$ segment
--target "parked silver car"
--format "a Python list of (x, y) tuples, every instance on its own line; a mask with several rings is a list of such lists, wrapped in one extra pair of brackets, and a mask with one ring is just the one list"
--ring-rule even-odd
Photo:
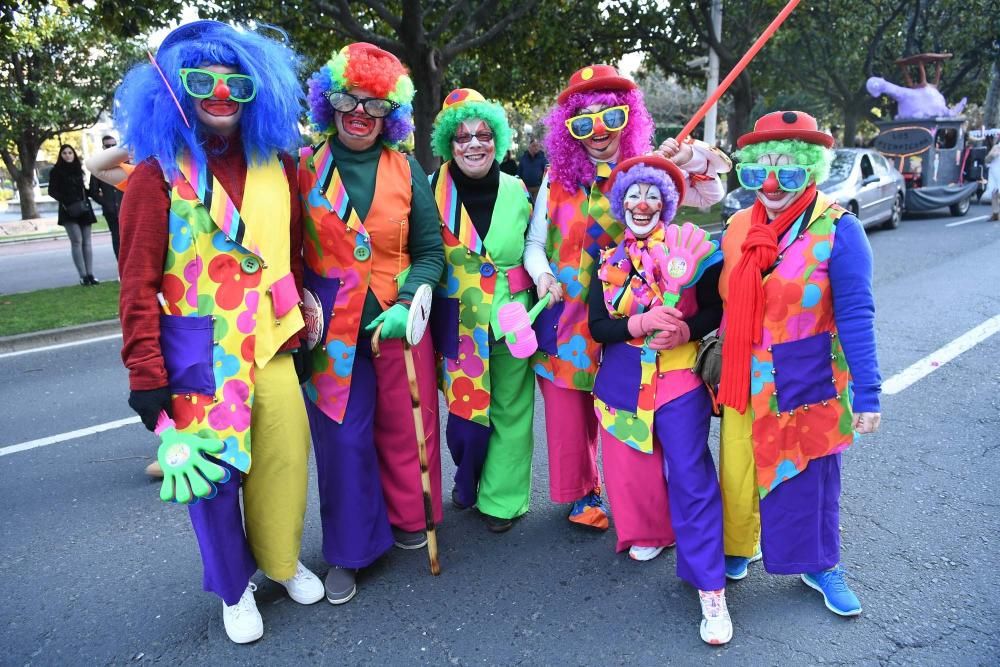
[[(851, 148), (836, 149), (828, 179), (818, 186), (820, 190), (856, 215), (865, 227), (880, 225), (888, 230), (899, 226), (904, 212), (905, 184), (903, 177), (881, 154), (871, 149)], [(723, 201), (722, 212), (724, 221), (737, 210), (752, 205), (755, 197), (754, 192), (743, 188), (739, 188), (727, 194)]]

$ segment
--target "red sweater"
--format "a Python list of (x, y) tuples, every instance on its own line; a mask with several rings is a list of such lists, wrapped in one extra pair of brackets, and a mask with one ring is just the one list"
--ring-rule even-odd
[[(147, 160), (137, 166), (129, 178), (120, 213), (121, 244), (119, 262), (121, 281), (119, 311), (123, 334), (122, 360), (129, 371), (129, 382), (131, 390), (149, 390), (168, 386), (168, 381), (159, 343), (159, 318), (161, 311), (156, 295), (160, 292), (168, 241), (169, 188), (157, 161)], [(247, 171), (242, 145), (236, 140), (224, 153), (208, 156), (208, 167), (232, 199), (237, 208), (241, 207)], [(291, 156), (281, 155), (290, 191), (290, 230), (291, 268), (300, 296), (303, 276), (301, 208), (298, 195), (296, 167)], [(287, 351), (299, 347), (299, 336), (293, 335), (279, 351)]]

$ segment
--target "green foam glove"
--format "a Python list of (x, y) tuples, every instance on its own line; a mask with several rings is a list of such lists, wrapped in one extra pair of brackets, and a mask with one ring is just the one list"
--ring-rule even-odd
[(224, 448), (222, 440), (205, 438), (194, 435), (178, 432), (172, 419), (161, 412), (156, 431), (161, 438), (157, 457), (164, 475), (159, 497), (164, 501), (189, 504), (199, 499), (213, 497), (216, 491), (215, 485), (228, 479), (229, 473), (225, 468), (206, 458), (203, 454), (220, 454)]
[(406, 329), (409, 313), (408, 305), (397, 303), (377, 316), (364, 330), (371, 333), (377, 328), (379, 324), (383, 324), (380, 336), (383, 339), (397, 339), (404, 338), (406, 334)]

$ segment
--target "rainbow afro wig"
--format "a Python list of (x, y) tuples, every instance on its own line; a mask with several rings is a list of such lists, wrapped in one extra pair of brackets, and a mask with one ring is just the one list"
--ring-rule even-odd
[(748, 144), (732, 154), (741, 162), (748, 163), (757, 162), (762, 155), (771, 154), (781, 154), (791, 156), (793, 164), (812, 167), (812, 179), (817, 183), (822, 183), (827, 179), (834, 155), (834, 151), (821, 145), (794, 139), (780, 139)]
[[(299, 121), (303, 99), (298, 70), (299, 58), (287, 45), (252, 31), (239, 29), (216, 21), (203, 20), (179, 26), (162, 41), (155, 59), (156, 67), (149, 62), (132, 67), (115, 93), (114, 122), (137, 163), (152, 157), (157, 158), (166, 175), (172, 177), (178, 174), (175, 159), (179, 151), (186, 150), (197, 163), (206, 160), (205, 144), (209, 136), (197, 120), (196, 100), (186, 93), (180, 75), (180, 68), (196, 68), (211, 64), (223, 65), (254, 78), (257, 93), (253, 100), (244, 104), (240, 121), (240, 137), (248, 164), (261, 164), (277, 151), (294, 152), (300, 147)], [(191, 126), (186, 124), (178, 108), (178, 103)]]
[(678, 190), (672, 178), (665, 171), (640, 163), (623, 172), (615, 178), (609, 197), (611, 212), (616, 219), (624, 223), (625, 219), (624, 201), (628, 188), (637, 183), (642, 183), (654, 185), (658, 188), (661, 194), (663, 206), (660, 218), (660, 224), (669, 224), (673, 219), (677, 210), (679, 199)]
[(579, 113), (592, 104), (601, 104), (607, 107), (625, 105), (629, 107), (628, 123), (622, 131), (619, 160), (646, 153), (650, 150), (654, 127), (654, 123), (644, 104), (642, 92), (638, 88), (627, 90), (599, 90), (575, 92), (554, 107), (544, 119), (548, 131), (544, 141), (546, 153), (550, 163), (549, 178), (571, 191), (583, 184), (592, 184), (596, 175), (596, 168), (589, 158), (582, 142), (572, 137), (564, 122)]
[(329, 135), (335, 135), (334, 110), (325, 96), (327, 92), (345, 92), (353, 88), (362, 88), (370, 91), (373, 96), (388, 99), (399, 104), (398, 108), (385, 117), (381, 136), (384, 143), (394, 147), (404, 140), (414, 130), (412, 101), (415, 93), (414, 87), (406, 69), (396, 56), (369, 43), (357, 42), (344, 47), (309, 78), (308, 85), (309, 116), (314, 128), (319, 132)]
[(462, 88), (453, 91), (446, 97), (443, 105), (434, 122), (431, 140), (433, 153), (446, 161), (452, 159), (452, 140), (459, 124), (469, 119), (480, 119), (490, 127), (494, 135), (495, 154), (499, 157), (506, 155), (511, 139), (511, 132), (504, 109), (499, 103), (488, 101), (478, 92), (472, 89)]

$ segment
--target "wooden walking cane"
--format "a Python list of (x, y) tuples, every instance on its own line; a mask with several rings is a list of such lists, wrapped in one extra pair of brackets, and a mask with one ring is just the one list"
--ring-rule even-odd
[[(432, 493), (425, 434), (422, 419), (422, 409), (412, 349), (422, 338), (426, 330), (432, 299), (432, 292), (429, 286), (425, 284), (418, 288), (410, 305), (405, 337), (403, 341), (404, 361), (409, 388), (416, 436), (423, 498), (428, 554), (431, 573), (436, 576), (440, 574), (440, 568), (433, 510)], [(372, 342), (372, 351), (374, 356), (379, 356), (380, 337), (382, 325), (380, 324), (373, 333)]]

